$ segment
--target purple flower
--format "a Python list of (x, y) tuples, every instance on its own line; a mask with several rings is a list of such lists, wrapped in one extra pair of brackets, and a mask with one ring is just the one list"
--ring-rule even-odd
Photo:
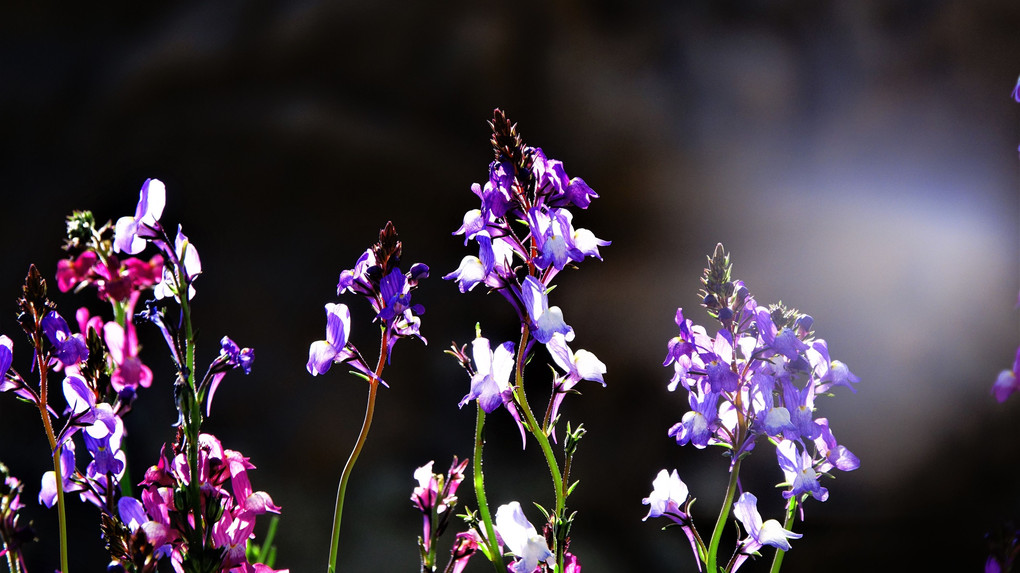
[(71, 335), (67, 322), (55, 311), (51, 311), (41, 320), (41, 326), (50, 343), (54, 346), (58, 360), (65, 366), (73, 366), (88, 358), (88, 349), (83, 336), (79, 334)]
[(991, 392), (998, 402), (1003, 403), (1013, 393), (1020, 389), (1020, 385), (1018, 385), (1018, 378), (1020, 378), (1020, 347), (1018, 347), (1013, 365), (1012, 370), (1004, 370), (1000, 373), (992, 387)]
[(134, 217), (123, 217), (118, 220), (115, 227), (114, 244), (114, 252), (125, 252), (132, 255), (140, 253), (145, 247), (146, 239), (155, 237), (153, 230), (157, 225), (165, 205), (165, 185), (157, 179), (147, 179), (142, 185)]
[(414, 489), (410, 498), (423, 516), (423, 536), (421, 542), (424, 552), (428, 552), (435, 538), (444, 532), (453, 508), (457, 502), (456, 492), (465, 477), (464, 472), (469, 461), (466, 459), (459, 462), (455, 456), (447, 474), (434, 474), (432, 470), (434, 462), (431, 461), (414, 472), (414, 477), (418, 484)]
[[(642, 504), (649, 506), (649, 512), (644, 519), (659, 517), (665, 517), (671, 520), (682, 528), (690, 543), (695, 556), (698, 556), (697, 542), (691, 517), (689, 513), (690, 499), (688, 487), (679, 477), (675, 468), (671, 473), (662, 468), (653, 481), (653, 489), (649, 496), (642, 500)], [(701, 561), (697, 559), (699, 570), (701, 570)]]
[(342, 363), (351, 360), (357, 356), (356, 351), (348, 343), (351, 321), (349, 308), (343, 304), (326, 303), (325, 308), (327, 317), (326, 334), (326, 339), (313, 342), (309, 349), (309, 357), (306, 368), (313, 376), (327, 373), (332, 363)]
[(733, 392), (737, 390), (740, 383), (740, 378), (737, 373), (733, 371), (731, 364), (733, 357), (732, 338), (729, 332), (721, 330), (717, 334), (711, 350), (701, 354), (701, 358), (705, 365), (706, 378), (710, 385), (713, 392)]
[(833, 360), (829, 365), (828, 371), (821, 377), (818, 392), (825, 392), (830, 388), (834, 386), (846, 386), (853, 392), (857, 392), (853, 385), (860, 382), (860, 378), (853, 374), (845, 364), (838, 360)]
[(481, 260), (477, 257), (469, 255), (464, 257), (459, 266), (454, 272), (444, 275), (443, 279), (456, 281), (459, 289), (462, 294), (471, 290), (479, 283), (483, 282), (488, 274)]
[(0, 385), (2, 385), (5, 375), (12, 365), (13, 355), (13, 341), (5, 335), (0, 335)]
[(797, 442), (789, 440), (783, 440), (776, 447), (779, 466), (785, 475), (787, 481), (783, 484), (791, 488), (783, 492), (783, 497), (787, 499), (794, 497), (798, 498), (802, 495), (809, 494), (817, 500), (824, 502), (828, 496), (828, 491), (819, 482), (819, 475), (813, 466), (811, 456), (798, 448)]
[(798, 389), (789, 381), (783, 381), (783, 387), (784, 403), (789, 413), (791, 421), (796, 428), (795, 434), (785, 436), (789, 439), (803, 438), (809, 440), (815, 439), (820, 433), (820, 427), (813, 419), (815, 388), (814, 384), (809, 383), (802, 389)]
[[(180, 268), (164, 266), (162, 281), (154, 286), (153, 292), (156, 299), (172, 297), (179, 301), (181, 292), (184, 286), (187, 285), (189, 300), (193, 298), (196, 292), (192, 283), (202, 271), (200, 258), (196, 248), (182, 232), (180, 225), (175, 240), (174, 250), (170, 251), (168, 245), (160, 244), (161, 248), (169, 259), (180, 265)], [(179, 285), (182, 273), (184, 283)]]
[(783, 528), (777, 520), (773, 519), (763, 522), (756, 505), (757, 500), (755, 496), (749, 492), (744, 492), (734, 504), (733, 509), (734, 516), (738, 519), (749, 536), (742, 542), (741, 552), (747, 554), (753, 553), (765, 545), (769, 545), (784, 551), (789, 551), (791, 546), (788, 540), (801, 538), (803, 534), (797, 534)]
[(808, 345), (798, 338), (797, 334), (790, 328), (783, 328), (774, 338), (770, 346), (777, 352), (791, 360), (795, 359), (808, 348)]
[(844, 446), (838, 444), (830, 429), (826, 418), (820, 418), (815, 421), (820, 427), (819, 436), (814, 439), (816, 450), (825, 460), (818, 467), (819, 471), (826, 472), (833, 467), (845, 471), (852, 471), (859, 467), (860, 461), (851, 451)]
[(452, 235), (465, 235), (464, 244), (466, 246), (470, 240), (475, 238), (480, 233), (484, 233), (487, 225), (487, 221), (480, 209), (473, 209), (464, 214), (462, 226)]
[(592, 353), (583, 349), (573, 352), (569, 347), (563, 334), (555, 331), (546, 346), (555, 363), (566, 372), (563, 377), (558, 377), (554, 387), (553, 405), (550, 411), (549, 420), (555, 420), (561, 403), (566, 394), (581, 380), (588, 380), (598, 382), (604, 386), (606, 385), (603, 376), (606, 372), (606, 366)]
[(508, 504), (502, 505), (497, 510), (495, 520), (495, 528), (509, 550), (517, 559), (508, 570), (517, 573), (533, 573), (540, 562), (545, 562), (550, 568), (554, 566), (555, 554), (549, 549), (544, 536), (538, 534), (535, 527), (527, 520), (518, 501), (513, 501)]
[(675, 438), (679, 445), (684, 445), (689, 442), (699, 449), (704, 449), (719, 427), (718, 401), (721, 394), (708, 390), (704, 385), (700, 385), (697, 389), (693, 388), (689, 391), (689, 403), (692, 409), (683, 415), (682, 421), (670, 428), (668, 435)]
[[(60, 458), (60, 470), (62, 481), (62, 488), (65, 493), (80, 491), (81, 487), (71, 479), (75, 470), (75, 450), (73, 441), (68, 440), (62, 444)], [(51, 509), (56, 502), (57, 494), (56, 473), (51, 470), (44, 473), (41, 479), (39, 502)]]
[[(514, 343), (509, 341), (501, 344), (495, 351), (491, 351), (489, 339), (479, 336), (472, 342), (473, 358), (476, 373), (472, 376), (470, 392), (462, 400), (459, 405), (461, 407), (472, 400), (477, 400), (479, 405), (486, 413), (490, 413), (508, 400), (511, 387), (509, 380), (514, 368)], [(507, 408), (514, 412), (513, 408)]]
[(241, 348), (228, 337), (224, 336), (221, 340), (221, 353), (210, 367), (211, 379), (209, 383), (207, 397), (207, 416), (211, 415), (211, 404), (215, 393), (221, 381), (228, 371), (232, 369), (241, 368), (245, 375), (249, 375), (254, 359), (254, 351), (250, 348)]
[(136, 531), (141, 525), (149, 521), (149, 519), (141, 502), (137, 499), (132, 497), (125, 496), (118, 499), (118, 513), (121, 520), (132, 532)]
[(554, 332), (562, 333), (568, 342), (574, 339), (574, 330), (564, 322), (563, 315), (559, 307), (549, 307), (547, 295), (543, 286), (535, 277), (528, 275), (524, 280), (522, 286), (522, 298), (533, 327), (533, 336), (540, 344), (545, 344), (550, 341)]
[(642, 505), (649, 505), (649, 512), (644, 519), (666, 516), (681, 525), (690, 524), (690, 518), (684, 509), (689, 498), (689, 490), (687, 485), (679, 478), (678, 473), (675, 469), (671, 473), (662, 468), (653, 481), (653, 490), (648, 497), (642, 500)]
[(565, 209), (552, 209), (547, 213), (536, 208), (532, 208), (528, 214), (528, 221), (532, 236), (539, 254), (534, 260), (535, 265), (543, 270), (551, 265), (558, 270), (562, 270), (569, 261), (582, 261), (585, 255), (579, 251), (573, 242), (574, 230), (571, 223), (572, 214)]

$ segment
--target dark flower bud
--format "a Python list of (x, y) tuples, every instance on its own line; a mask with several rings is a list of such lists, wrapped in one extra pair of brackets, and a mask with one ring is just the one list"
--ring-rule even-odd
[(718, 320), (724, 324), (733, 319), (733, 312), (729, 307), (725, 307), (720, 309), (718, 313)]

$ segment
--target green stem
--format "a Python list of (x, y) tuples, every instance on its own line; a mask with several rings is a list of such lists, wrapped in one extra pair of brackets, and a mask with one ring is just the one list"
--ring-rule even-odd
[(270, 566), (273, 564), (266, 563), (266, 559), (270, 556), (272, 546), (278, 526), (279, 516), (274, 515), (271, 520), (264, 540), (257, 555), (256, 562), (265, 564)]
[(482, 453), (484, 442), (484, 432), (485, 412), (479, 404), (477, 411), (475, 434), (473, 469), (473, 477), (476, 499), (485, 530), (486, 543), (490, 561), (498, 573), (502, 573), (502, 557), (495, 533), (487, 501), (484, 485), (484, 477), (482, 467)]
[[(186, 397), (184, 417), (186, 425), (187, 455), (191, 479), (189, 485), (189, 495), (192, 514), (194, 518), (194, 536), (189, 542), (199, 545), (193, 549), (204, 547), (205, 535), (204, 521), (201, 509), (201, 496), (199, 480), (199, 436), (202, 418), (195, 378), (195, 343), (188, 296), (189, 286), (186, 280), (184, 269), (179, 266), (178, 273), (178, 294), (185, 331), (185, 368), (187, 389), (183, 391)], [(204, 552), (194, 551), (201, 556)]]
[(708, 551), (707, 571), (713, 573), (718, 572), (717, 558), (718, 548), (720, 543), (723, 530), (728, 520), (733, 500), (737, 489), (739, 469), (741, 460), (739, 457), (733, 462), (730, 473), (730, 478), (719, 516), (712, 534)]
[(348, 482), (354, 466), (364, 446), (374, 416), (375, 402), (380, 378), (385, 364), (388, 334), (384, 326), (379, 357), (374, 379), (369, 380), (369, 393), (362, 428), (355, 446), (350, 455), (343, 470), (338, 490), (335, 509), (328, 567), (328, 573), (335, 573), (339, 546), (339, 535), (344, 501)]
[[(530, 333), (529, 328), (526, 324), (522, 329), (522, 333), (517, 355), (514, 395), (526, 419), (529, 430), (538, 442), (543, 452), (552, 478), (556, 500), (555, 513), (555, 522), (558, 527), (562, 524), (565, 507), (565, 490), (564, 481), (547, 435), (537, 421), (528, 403), (523, 386), (523, 370), (527, 343)], [(557, 543), (556, 551), (557, 559), (557, 571), (563, 571), (564, 549), (561, 543)]]
[[(793, 496), (789, 500), (783, 525), (784, 529), (789, 530), (792, 526), (796, 511), (797, 501), (797, 497)], [(777, 548), (770, 571), (770, 573), (778, 573), (782, 564), (785, 553), (786, 552), (778, 548)]]

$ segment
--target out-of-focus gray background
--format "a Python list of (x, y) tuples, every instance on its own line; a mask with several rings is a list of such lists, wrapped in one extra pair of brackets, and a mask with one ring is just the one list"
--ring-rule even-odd
[[(815, 316), (816, 331), (862, 380), (857, 391), (818, 401), (838, 437), (862, 459), (861, 469), (829, 483), (829, 502), (810, 501), (785, 571), (975, 570), (985, 561), (985, 533), (1020, 515), (1020, 397), (999, 406), (987, 392), (998, 371), (1009, 366), (1018, 343), (1018, 111), (1009, 94), (1020, 71), (1020, 5), (1006, 0), (935, 1), (483, 3), (322, 2), (310, 0), (73, 6), (7, 5), (0, 16), (0, 331), (15, 339), (15, 368), (28, 375), (30, 356), (13, 316), (20, 285), (30, 262), (53, 279), (67, 213), (88, 207), (104, 220), (131, 214), (144, 178), (160, 177), (169, 189), (164, 224), (182, 224), (205, 263), (193, 309), (200, 329), (200, 360), (211, 360), (224, 333), (257, 351), (254, 373), (225, 378), (206, 428), (259, 466), (249, 476), (283, 507), (278, 564), (300, 573), (325, 566), (335, 485), (361, 423), (366, 385), (339, 369), (317, 379), (304, 372), (308, 344), (324, 335), (323, 303), (336, 301), (335, 282), (391, 219), (404, 241), (406, 263), (425, 261), (434, 273), (414, 296), (428, 308), (421, 327), (430, 344), (398, 343), (365, 452), (353, 476), (344, 519), (340, 565), (344, 571), (416, 571), (419, 518), (408, 499), (416, 466), (470, 455), (474, 411), (455, 407), (469, 381), (442, 349), (471, 340), (477, 320), (496, 339), (514, 337), (513, 315), (501, 297), (461, 293), (442, 279), (470, 251), (453, 232), (476, 202), (468, 186), (485, 180), (491, 155), (486, 122), (497, 105), (506, 110), (525, 136), (602, 194), (574, 223), (612, 241), (603, 258), (562, 274), (553, 297), (577, 332), (574, 346), (592, 350), (608, 365), (607, 388), (582, 382), (583, 397), (567, 399), (562, 416), (587, 427), (574, 474), (582, 483), (570, 503), (579, 513), (572, 546), (587, 571), (695, 571), (683, 534), (645, 521), (642, 500), (659, 468), (677, 468), (698, 498), (694, 518), (707, 535), (725, 487), (725, 459), (716, 451), (677, 447), (665, 434), (686, 409), (683, 395), (665, 391), (671, 370), (661, 367), (677, 306), (706, 323), (695, 293), (705, 256), (720, 241), (732, 252), (735, 270), (761, 302), (783, 301)], [(28, 549), (33, 571), (57, 568), (55, 514), (32, 502), (49, 458), (37, 414), (10, 396), (0, 396), (0, 458), (27, 483), (26, 500), (42, 540)], [(487, 475), (491, 503), (521, 500), (533, 522), (541, 518), (529, 501), (552, 504), (546, 469), (534, 443), (521, 453), (516, 429), (503, 412), (490, 417)], [(143, 327), (144, 355), (158, 376), (129, 419), (129, 455), (137, 472), (153, 462), (173, 420), (170, 363), (152, 329)], [(105, 566), (94, 509), (71, 499), (74, 570), (95, 572)], [(757, 493), (766, 519), (777, 515), (781, 475), (767, 447), (749, 460), (744, 485)], [(345, 298), (355, 313), (354, 341), (371, 357), (377, 341), (362, 301)], [(90, 292), (55, 297), (68, 317), (81, 303), (102, 309)], [(541, 355), (529, 378), (541, 394), (546, 375)]]

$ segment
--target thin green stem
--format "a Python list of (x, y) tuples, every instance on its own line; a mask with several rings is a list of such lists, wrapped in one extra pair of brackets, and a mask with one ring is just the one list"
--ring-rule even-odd
[[(783, 528), (789, 531), (792, 526), (796, 514), (797, 498), (798, 497), (794, 496), (789, 499), (786, 511), (786, 515), (784, 519)], [(786, 552), (778, 548), (777, 548), (770, 571), (770, 573), (778, 573), (781, 567)]]
[(739, 457), (733, 462), (730, 473), (730, 478), (719, 516), (715, 525), (708, 549), (707, 571), (713, 573), (718, 572), (717, 557), (718, 549), (721, 539), (723, 530), (728, 520), (732, 504), (737, 489), (739, 469), (741, 460)]
[[(205, 524), (201, 509), (201, 496), (199, 480), (194, 477), (199, 475), (199, 437), (202, 418), (195, 378), (195, 343), (188, 295), (189, 287), (183, 267), (178, 265), (178, 295), (185, 331), (185, 355), (184, 372), (187, 388), (183, 390), (186, 399), (183, 405), (187, 439), (186, 450), (190, 473), (189, 493), (191, 512), (194, 518), (194, 536), (189, 542), (199, 545), (192, 550), (204, 547), (205, 537)], [(204, 552), (194, 551), (201, 556)]]
[(374, 378), (369, 381), (369, 393), (362, 428), (357, 441), (344, 467), (338, 489), (334, 515), (332, 534), (328, 567), (328, 573), (336, 573), (336, 563), (339, 550), (339, 535), (344, 501), (348, 482), (354, 466), (364, 446), (374, 415), (375, 403), (379, 382), (385, 363), (388, 340), (388, 333), (384, 326), (379, 356)]
[[(543, 452), (552, 478), (556, 500), (555, 510), (554, 514), (557, 526), (562, 524), (565, 507), (565, 490), (564, 481), (547, 435), (537, 421), (528, 403), (523, 386), (523, 373), (526, 348), (530, 333), (529, 328), (526, 324), (522, 329), (522, 333), (517, 355), (514, 393), (521, 410), (525, 417), (529, 430), (538, 442)], [(557, 543), (556, 551), (557, 559), (557, 571), (563, 571), (564, 548), (561, 543)]]
[(487, 550), (491, 562), (498, 573), (502, 572), (502, 557), (491, 518), (484, 486), (484, 476), (482, 468), (482, 459), (484, 440), (484, 434), (485, 412), (479, 404), (477, 411), (474, 448), (473, 475), (474, 488), (480, 515), (485, 529)]
[(272, 546), (278, 526), (280, 516), (274, 515), (271, 520), (264, 540), (258, 553), (256, 562), (272, 566), (265, 561), (269, 556), (271, 552)]

